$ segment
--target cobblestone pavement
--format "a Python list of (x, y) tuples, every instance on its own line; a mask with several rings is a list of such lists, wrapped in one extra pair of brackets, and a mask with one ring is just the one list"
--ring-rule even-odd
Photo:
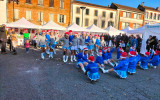
[[(6, 55), (0, 55), (0, 100), (138, 100), (160, 100), (160, 68), (155, 69), (151, 68), (145, 71), (138, 68), (136, 75), (128, 75), (127, 79), (119, 79), (115, 73), (113, 72), (109, 74), (103, 74), (100, 70), (100, 80), (93, 84), (88, 80), (87, 76), (82, 73), (81, 70), (76, 68), (76, 63), (70, 63), (72, 62), (64, 63), (62, 61), (62, 50), (58, 49), (57, 53), (52, 60), (48, 59), (40, 60), (40, 51), (31, 49), (28, 55), (25, 53), (25, 49), (19, 47), (18, 51), (18, 55), (13, 55), (10, 53)], [(116, 57), (116, 54), (113, 54), (113, 57)], [(112, 67), (106, 66), (107, 69)]]

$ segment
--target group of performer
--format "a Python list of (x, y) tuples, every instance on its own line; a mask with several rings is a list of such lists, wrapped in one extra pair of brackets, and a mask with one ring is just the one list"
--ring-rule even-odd
[[(69, 54), (71, 51), (70, 58), (71, 62), (77, 62), (77, 67), (81, 69), (84, 73), (88, 75), (88, 76), (91, 81), (95, 81), (99, 79), (99, 69), (101, 69), (103, 73), (108, 73), (112, 71), (116, 72), (119, 77), (122, 78), (127, 78), (127, 73), (132, 74), (136, 73), (136, 67), (138, 66), (144, 70), (148, 69), (148, 66), (155, 68), (158, 66), (159, 62), (159, 56), (160, 52), (159, 51), (155, 51), (151, 49), (150, 52), (146, 52), (142, 55), (138, 54), (134, 48), (135, 47), (131, 47), (129, 53), (125, 52), (121, 46), (117, 47), (117, 49), (116, 46), (112, 46), (112, 50), (107, 44), (106, 46), (106, 41), (104, 41), (104, 37), (102, 35), (101, 39), (100, 36), (95, 34), (96, 35), (92, 35), (88, 33), (82, 32), (82, 34), (78, 36), (78, 33), (74, 32), (73, 33), (71, 29), (69, 32), (65, 32), (64, 37), (60, 38), (59, 37), (57, 33), (57, 30), (48, 30), (46, 31), (42, 30), (42, 33), (40, 37), (39, 35), (38, 43), (41, 48), (41, 58), (45, 60), (45, 51), (48, 55), (49, 53), (49, 58), (51, 59), (53, 58), (53, 54), (56, 54), (56, 50), (55, 46), (59, 43), (62, 44), (63, 52), (63, 61), (64, 63), (68, 62)], [(115, 61), (112, 57), (112, 54), (115, 50), (116, 48), (117, 51), (117, 58)], [(104, 66), (109, 65), (113, 67), (113, 68), (107, 70)]]

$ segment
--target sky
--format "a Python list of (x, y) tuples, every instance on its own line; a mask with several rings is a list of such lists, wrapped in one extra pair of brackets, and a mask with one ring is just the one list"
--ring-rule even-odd
[(160, 7), (160, 0), (76, 0), (79, 1), (90, 3), (93, 3), (94, 4), (106, 6), (111, 5), (111, 3), (115, 3), (123, 5), (132, 7), (137, 8), (140, 3), (141, 5), (141, 2), (145, 2), (144, 5), (147, 6), (157, 8), (155, 7)]

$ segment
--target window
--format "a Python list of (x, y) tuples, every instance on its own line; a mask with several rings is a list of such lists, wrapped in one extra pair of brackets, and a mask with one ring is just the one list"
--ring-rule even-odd
[(57, 18), (57, 22), (62, 23), (66, 23), (66, 15), (64, 15), (58, 14)]
[(115, 24), (111, 21), (108, 22), (108, 27), (111, 26), (113, 27), (114, 25)]
[(158, 20), (160, 20), (160, 13), (158, 16)]
[(95, 14), (93, 15), (98, 16), (98, 10), (95, 10)]
[(89, 9), (86, 9), (86, 15), (89, 15)]
[(26, 0), (26, 4), (27, 3), (31, 4), (31, 0)]
[(122, 22), (122, 29), (124, 29), (126, 27), (124, 22)]
[(136, 18), (141, 19), (141, 14), (138, 14), (138, 17)]
[(131, 18), (131, 13), (129, 12), (128, 11), (126, 17), (129, 18)]
[(60, 0), (60, 8), (63, 9), (64, 9), (64, 0)]
[(51, 12), (49, 15), (49, 20), (55, 21), (54, 20), (54, 16)]
[(113, 13), (111, 11), (110, 16), (110, 18), (113, 18)]
[(131, 26), (130, 25), (130, 23), (126, 23), (126, 26), (125, 27)]
[(14, 13), (15, 19), (19, 19), (19, 10), (18, 9), (14, 9)]
[(102, 21), (101, 29), (102, 28), (106, 27), (105, 26), (105, 21)]
[(150, 19), (152, 19), (152, 15), (153, 16), (151, 12), (150, 14)]
[(26, 11), (26, 18), (27, 20), (31, 20), (31, 11)]
[(43, 5), (43, 0), (38, 0), (38, 5)]
[(85, 19), (85, 26), (88, 26), (89, 20), (90, 19)]
[(54, 0), (49, 0), (49, 7), (54, 7)]
[(126, 12), (123, 12), (123, 17), (126, 17)]
[(136, 25), (137, 24), (133, 23), (133, 29), (136, 29)]
[(140, 26), (140, 24), (138, 24), (137, 23), (136, 28), (139, 28)]
[(105, 10), (102, 14), (103, 17), (106, 17), (106, 13)]
[(38, 12), (38, 21), (43, 21), (43, 12)]
[(146, 12), (146, 19), (148, 19), (148, 12)]
[(76, 17), (76, 24), (79, 25), (80, 23), (80, 18), (78, 17)]
[(137, 14), (134, 13), (134, 18), (137, 19)]
[(154, 17), (155, 21), (156, 20), (157, 14), (155, 12)]
[(95, 18), (94, 23), (97, 27), (97, 19), (96, 20)]
[(76, 13), (79, 14), (80, 12), (80, 8), (78, 6), (76, 9)]

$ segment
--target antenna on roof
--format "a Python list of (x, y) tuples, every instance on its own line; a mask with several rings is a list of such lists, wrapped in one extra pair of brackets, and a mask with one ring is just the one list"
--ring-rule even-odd
[(141, 5), (141, 6), (145, 6), (144, 5), (145, 2), (142, 2)]

